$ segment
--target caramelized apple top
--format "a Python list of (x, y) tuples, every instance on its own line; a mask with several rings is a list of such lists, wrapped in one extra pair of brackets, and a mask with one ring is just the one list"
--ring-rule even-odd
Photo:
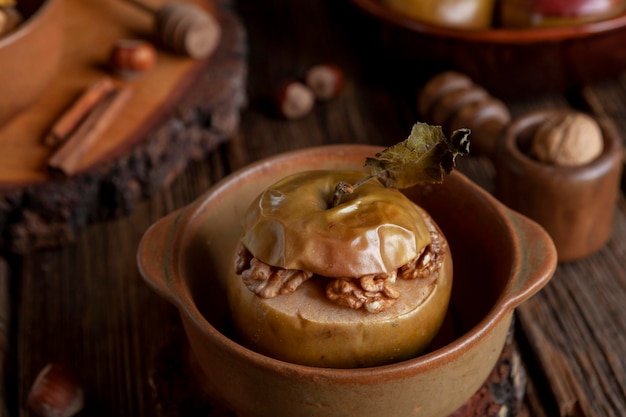
[(267, 264), (287, 269), (298, 269), (329, 277), (357, 277), (369, 274), (386, 273), (403, 265), (416, 257), (431, 241), (429, 230), (423, 218), (412, 202), (398, 190), (384, 187), (377, 179), (366, 182), (344, 198), (340, 204), (333, 208), (332, 202), (336, 185), (341, 181), (353, 184), (366, 177), (366, 173), (355, 171), (307, 171), (284, 178), (261, 193), (251, 205), (243, 220), (244, 235), (242, 242), (253, 255)]

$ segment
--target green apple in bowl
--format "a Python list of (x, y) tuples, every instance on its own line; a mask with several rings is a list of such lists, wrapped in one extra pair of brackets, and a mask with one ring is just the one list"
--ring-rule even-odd
[(485, 29), (491, 27), (496, 0), (381, 0), (383, 4), (390, 9), (406, 16), (429, 24), (464, 29)]

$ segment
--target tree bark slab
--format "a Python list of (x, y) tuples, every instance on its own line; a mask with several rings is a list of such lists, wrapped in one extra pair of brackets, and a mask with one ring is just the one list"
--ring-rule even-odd
[(134, 140), (123, 152), (102, 160), (74, 175), (66, 176), (51, 175), (44, 181), (0, 187), (0, 249), (16, 253), (25, 253), (39, 248), (55, 246), (73, 241), (88, 224), (129, 214), (139, 202), (151, 196), (158, 190), (169, 185), (190, 162), (199, 160), (233, 137), (238, 129), (241, 109), (246, 105), (245, 85), (247, 74), (247, 41), (244, 27), (233, 9), (232, 0), (218, 0), (213, 3), (218, 12), (222, 33), (219, 45), (204, 67), (196, 73), (167, 113), (153, 121), (139, 140)]

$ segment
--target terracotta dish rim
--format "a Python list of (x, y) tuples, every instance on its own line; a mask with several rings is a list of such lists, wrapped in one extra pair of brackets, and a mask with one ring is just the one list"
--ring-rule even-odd
[[(294, 364), (269, 357), (249, 349), (233, 340), (213, 326), (201, 313), (185, 280), (180, 261), (184, 256), (184, 249), (193, 238), (193, 227), (189, 227), (203, 211), (208, 196), (220, 199), (220, 195), (247, 177), (264, 170), (278, 161), (296, 159), (303, 156), (321, 158), (329, 154), (376, 153), (384, 148), (368, 145), (345, 145), (339, 144), (294, 150), (260, 160), (236, 171), (219, 181), (193, 203), (159, 220), (149, 228), (140, 243), (138, 253), (138, 267), (145, 280), (159, 295), (172, 304), (225, 349), (230, 350), (260, 367), (281, 373), (293, 373), (299, 376), (329, 377), (345, 381), (356, 380), (366, 375), (370, 382), (385, 379), (390, 375), (409, 375), (433, 369), (464, 354), (495, 326), (518, 306), (540, 290), (551, 278), (556, 266), (556, 252), (552, 242), (545, 231), (535, 222), (510, 210), (485, 190), (474, 183), (458, 171), (453, 171), (450, 175), (474, 188), (477, 193), (496, 207), (510, 231), (519, 230), (520, 223), (539, 235), (548, 253), (547, 259), (533, 277), (510, 278), (502, 292), (488, 312), (473, 328), (443, 347), (415, 358), (392, 364), (366, 368), (324, 368)], [(154, 267), (145, 262), (148, 257), (150, 234), (166, 234), (168, 247), (164, 252), (173, 254), (170, 259), (163, 259), (159, 266)], [(524, 269), (524, 256), (522, 249), (514, 252), (511, 276)], [(163, 283), (150, 277), (150, 269), (166, 269), (169, 275)], [(521, 249), (524, 243), (518, 237), (518, 245), (512, 245)], [(511, 238), (515, 239), (516, 235), (512, 233)]]

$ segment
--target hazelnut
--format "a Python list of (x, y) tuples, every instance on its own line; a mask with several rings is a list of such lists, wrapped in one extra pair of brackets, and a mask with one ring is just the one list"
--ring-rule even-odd
[(53, 363), (48, 365), (41, 370), (32, 386), (28, 396), (28, 405), (36, 414), (42, 417), (70, 417), (76, 414), (83, 408), (84, 402), (84, 396), (83, 391), (74, 372), (68, 366)]
[(296, 119), (304, 116), (312, 110), (315, 102), (315, 97), (313, 91), (308, 87), (302, 83), (295, 81), (290, 81), (283, 83), (279, 89), (277, 99), (277, 107), (280, 114), (288, 119)]
[(116, 42), (111, 52), (109, 59), (109, 63), (114, 72), (118, 75), (124, 78), (133, 78), (155, 66), (157, 54), (154, 46), (148, 42), (141, 40), (135, 40), (123, 39)]
[(530, 150), (532, 156), (542, 162), (560, 166), (574, 166), (586, 164), (600, 155), (603, 149), (603, 138), (601, 130), (598, 124), (591, 116), (578, 112), (569, 112), (545, 120), (538, 127), (532, 139)]
[(312, 66), (305, 74), (305, 82), (311, 89), (318, 100), (329, 100), (337, 96), (343, 88), (343, 73), (341, 69), (335, 65), (325, 64)]

